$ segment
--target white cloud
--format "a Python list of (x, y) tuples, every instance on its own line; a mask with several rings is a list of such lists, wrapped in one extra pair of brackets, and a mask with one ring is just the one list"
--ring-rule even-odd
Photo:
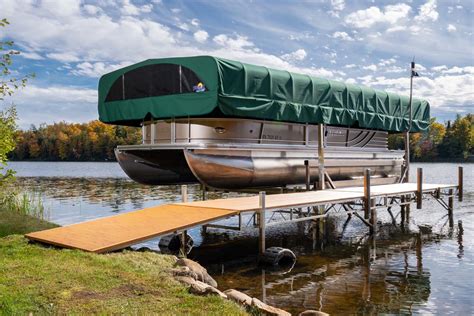
[(84, 76), (95, 78), (99, 77), (107, 73), (129, 65), (132, 63), (130, 62), (124, 62), (117, 64), (107, 64), (103, 62), (97, 62), (93, 63), (87, 62), (76, 64), (76, 68), (71, 72), (75, 75)]
[(199, 20), (195, 18), (191, 20), (191, 24), (194, 26), (199, 26)]
[(330, 0), (331, 8), (331, 9), (329, 12), (332, 16), (339, 17), (339, 13), (345, 8), (345, 0)]
[(457, 30), (455, 26), (452, 24), (448, 24), (447, 29), (448, 32), (455, 32)]
[(14, 99), (19, 115), (19, 124), (21, 128), (29, 128), (30, 124), (52, 123), (59, 120), (71, 122), (83, 122), (97, 119), (97, 89), (88, 89), (69, 86), (54, 86), (42, 87), (31, 84), (25, 88), (17, 92)]
[(461, 67), (453, 66), (455, 67), (441, 69), (441, 72), (445, 74), (462, 74), (460, 73), (474, 74), (474, 67), (472, 66)]
[(373, 72), (377, 71), (377, 65), (373, 64), (370, 65), (361, 67), (363, 68), (361, 69), (368, 70), (373, 71)]
[(358, 66), (354, 64), (347, 64), (346, 66), (345, 64), (345, 68), (350, 68), (348, 69), (355, 68)]
[(281, 58), (283, 59), (291, 62), (296, 61), (300, 61), (304, 60), (307, 56), (307, 54), (305, 50), (303, 49), (299, 49), (297, 50), (287, 54), (282, 55)]
[(81, 60), (73, 53), (69, 52), (64, 52), (62, 53), (49, 53), (46, 55), (48, 58), (56, 60), (62, 62), (77, 62)]
[(83, 6), (83, 8), (87, 13), (91, 15), (95, 15), (102, 12), (102, 9), (100, 7), (93, 5), (87, 4)]
[(347, 41), (354, 41), (354, 40), (348, 33), (344, 32), (341, 32), (337, 31), (332, 34), (332, 38), (339, 39)]
[(359, 10), (350, 14), (345, 17), (345, 23), (351, 26), (358, 28), (367, 28), (379, 23), (383, 23), (394, 24), (400, 20), (407, 17), (408, 13), (411, 11), (411, 7), (406, 4), (400, 3), (398, 4), (385, 6), (383, 10), (381, 10), (375, 6), (370, 7), (364, 10)]
[(193, 34), (194, 38), (197, 42), (202, 43), (206, 41), (208, 39), (209, 35), (206, 31), (202, 30), (199, 30)]
[(435, 0), (428, 0), (427, 2), (419, 7), (419, 12), (417, 16), (416, 15), (415, 20), (423, 22), (432, 21), (436, 21), (438, 18), (439, 14), (436, 10), (437, 6), (437, 1)]
[(231, 49), (240, 50), (248, 48), (254, 47), (254, 43), (248, 40), (248, 37), (239, 35), (235, 35), (235, 37), (233, 38), (224, 34), (219, 34), (213, 38), (213, 40), (217, 45), (225, 47)]
[(185, 31), (189, 31), (189, 26), (185, 23), (179, 23), (178, 22), (177, 27)]
[(388, 58), (390, 59), (381, 59), (379, 63), (377, 64), (380, 66), (385, 66), (390, 65), (396, 63), (396, 59), (392, 58)]
[[(458, 111), (466, 113), (470, 111), (474, 97), (474, 91), (472, 87), (474, 84), (474, 73), (465, 73), (463, 74), (438, 76), (434, 78), (424, 77), (415, 78), (414, 83), (414, 96), (418, 98), (423, 98), (428, 100), (434, 109), (441, 109), (444, 111)], [(410, 82), (408, 77), (393, 78), (386, 78), (384, 77), (372, 78), (368, 76), (357, 78), (365, 84), (374, 87), (407, 95), (409, 91)]]
[(448, 69), (449, 68), (445, 65), (443, 65), (439, 66), (431, 67), (431, 70), (437, 72)]
[(44, 57), (39, 54), (35, 52), (29, 52), (21, 51), (20, 54), (23, 58), (34, 60), (44, 60)]
[(120, 10), (123, 15), (139, 15), (142, 13), (147, 13), (151, 12), (153, 8), (153, 4), (148, 4), (140, 6), (137, 6), (132, 3), (131, 0), (122, 0), (122, 6)]

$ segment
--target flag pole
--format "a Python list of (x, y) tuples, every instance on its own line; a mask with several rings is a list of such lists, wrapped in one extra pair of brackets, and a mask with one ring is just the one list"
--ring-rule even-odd
[(416, 73), (415, 69), (415, 65), (414, 58), (411, 63), (410, 76), (410, 84), (409, 107), (409, 123), (408, 128), (405, 133), (405, 169), (403, 173), (404, 174), (405, 174), (404, 182), (409, 182), (410, 157), (410, 131), (412, 127), (412, 104), (413, 82), (413, 78)]

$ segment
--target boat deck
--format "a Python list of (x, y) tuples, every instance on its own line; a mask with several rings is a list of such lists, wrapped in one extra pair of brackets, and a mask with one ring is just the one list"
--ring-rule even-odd
[[(165, 235), (216, 221), (245, 212), (251, 212), (259, 210), (259, 196), (232, 198), (161, 205), (90, 221), (27, 234), (26, 237), (32, 240), (67, 248), (79, 249), (91, 252), (100, 253), (121, 249), (148, 239)], [(349, 188), (333, 189), (269, 195), (266, 196), (266, 210), (271, 210), (342, 203), (360, 200), (364, 198), (364, 187), (351, 187)], [(403, 183), (401, 184), (381, 185), (371, 186), (371, 197), (395, 196), (417, 192), (417, 183)], [(439, 189), (457, 188), (457, 185), (440, 184), (423, 184), (422, 193), (434, 192)]]

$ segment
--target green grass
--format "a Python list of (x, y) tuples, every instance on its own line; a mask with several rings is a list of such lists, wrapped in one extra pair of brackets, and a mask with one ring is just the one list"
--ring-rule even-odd
[(167, 270), (173, 266), (174, 260), (172, 256), (150, 253), (128, 251), (103, 255), (94, 254), (76, 250), (62, 250), (30, 244), (24, 237), (17, 235), (0, 238), (0, 315), (58, 314), (151, 314), (180, 315), (184, 314), (201, 315), (246, 315), (245, 310), (233, 303), (214, 296), (202, 297), (189, 294), (187, 289), (175, 281)]
[(24, 234), (35, 231), (43, 230), (59, 226), (49, 222), (26, 214), (3, 210), (0, 206), (0, 238), (6, 236), (13, 234)]
[(0, 198), (0, 315), (58, 314), (79, 315), (98, 314), (102, 315), (117, 314), (147, 315), (151, 314), (170, 315), (246, 315), (245, 311), (238, 305), (215, 296), (200, 297), (190, 294), (186, 288), (174, 280), (169, 272), (174, 262), (173, 257), (154, 253), (128, 251), (103, 255), (88, 253), (81, 251), (52, 248), (30, 243), (21, 235), (58, 226), (44, 220), (44, 209), (39, 197), (14, 192), (9, 195), (3, 194)]

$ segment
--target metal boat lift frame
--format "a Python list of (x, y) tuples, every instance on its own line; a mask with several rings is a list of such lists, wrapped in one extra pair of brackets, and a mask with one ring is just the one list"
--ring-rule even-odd
[[(307, 221), (313, 221), (313, 240), (319, 238), (323, 228), (323, 220), (327, 217), (329, 212), (339, 205), (345, 210), (348, 217), (347, 223), (353, 215), (368, 227), (370, 235), (375, 235), (377, 231), (377, 211), (385, 208), (392, 218), (392, 223), (396, 225), (396, 218), (391, 211), (393, 207), (397, 206), (401, 207), (401, 224), (408, 223), (411, 204), (416, 203), (416, 209), (422, 209), (423, 199), (431, 196), (448, 211), (450, 226), (453, 222), (454, 199), (456, 195), (461, 202), (463, 198), (463, 167), (459, 166), (458, 171), (458, 184), (448, 188), (441, 188), (431, 189), (427, 191), (423, 189), (423, 168), (417, 168), (417, 188), (415, 192), (408, 192), (404, 194), (397, 194), (373, 197), (371, 193), (371, 184), (370, 169), (366, 169), (364, 173), (364, 198), (333, 201), (335, 203), (310, 204), (288, 209), (271, 209), (266, 207), (266, 191), (259, 191), (259, 211), (255, 211), (246, 226), (253, 220), (253, 227), (258, 227), (259, 233), (259, 254), (263, 255), (266, 249), (266, 228), (272, 226), (288, 223)], [(313, 188), (320, 190), (326, 190), (326, 182), (332, 190), (337, 188), (325, 170), (324, 163), (324, 124), (319, 124), (318, 129), (318, 161), (319, 179), (324, 179), (314, 184)], [(407, 183), (409, 178), (409, 132), (405, 132), (405, 159), (399, 183)], [(238, 226), (215, 224), (203, 224), (204, 231), (208, 228), (235, 230), (241, 231), (245, 229), (242, 216), (242, 211), (238, 215)], [(310, 172), (311, 162), (305, 159), (304, 163), (306, 170), (306, 181), (305, 185), (306, 191), (311, 191)], [(283, 220), (273, 221), (276, 212), (280, 214)], [(265, 215), (266, 211), (273, 211), (268, 221)], [(187, 192), (186, 186), (182, 185), (182, 192)], [(187, 232), (183, 230), (182, 238), (186, 238)], [(205, 187), (203, 187), (203, 200), (205, 197)], [(288, 219), (282, 214), (290, 214)], [(183, 196), (183, 200), (187, 202), (187, 197)], [(357, 212), (364, 212), (363, 217)], [(306, 213), (302, 210), (307, 207)]]

